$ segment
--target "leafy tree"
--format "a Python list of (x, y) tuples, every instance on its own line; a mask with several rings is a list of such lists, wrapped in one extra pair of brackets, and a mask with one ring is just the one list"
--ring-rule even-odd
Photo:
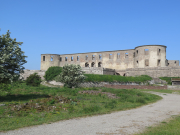
[(56, 81), (59, 82), (57, 81), (64, 83), (65, 85), (65, 87), (69, 87), (70, 88), (74, 87), (78, 87), (79, 84), (83, 82), (84, 82), (86, 77), (82, 74), (84, 73), (81, 68), (80, 65), (76, 65), (70, 64), (72, 65), (67, 65), (63, 66), (62, 73), (55, 78)]
[(24, 42), (16, 42), (16, 38), (12, 39), (10, 36), (10, 34), (9, 29), (6, 34), (1, 36), (0, 37), (0, 82), (3, 83), (12, 83), (14, 81), (18, 80), (20, 76), (20, 73), (24, 73), (23, 72), (24, 67), (22, 65), (26, 63), (28, 62), (24, 59), (28, 56), (25, 56), (23, 50), (22, 52), (20, 47), (19, 46)]
[(62, 72), (62, 67), (54, 66), (50, 67), (49, 67), (47, 71), (46, 71), (44, 76), (45, 80), (49, 81), (52, 80), (58, 75)]

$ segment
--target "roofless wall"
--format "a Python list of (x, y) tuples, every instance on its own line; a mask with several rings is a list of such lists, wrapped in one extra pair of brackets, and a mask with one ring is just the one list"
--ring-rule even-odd
[(72, 54), (65, 54), (61, 55), (57, 54), (41, 54), (41, 70), (47, 70), (49, 67), (54, 66), (58, 66), (62, 67), (66, 64), (77, 64), (81, 66), (82, 67), (100, 67), (113, 69), (120, 70), (125, 70), (129, 68), (137, 68), (158, 67), (165, 67), (166, 65), (166, 46), (160, 45), (145, 45), (143, 46), (139, 46), (134, 49), (126, 50), (105, 51), (101, 52), (80, 53)]

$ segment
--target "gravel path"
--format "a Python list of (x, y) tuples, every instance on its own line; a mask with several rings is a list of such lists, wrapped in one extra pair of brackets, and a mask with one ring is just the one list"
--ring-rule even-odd
[(157, 93), (155, 94), (159, 95), (163, 97), (163, 99), (155, 103), (134, 109), (123, 111), (116, 112), (109, 114), (102, 115), (75, 119), (61, 121), (50, 124), (46, 124), (42, 125), (23, 128), (11, 131), (9, 131), (5, 133), (0, 132), (0, 135), (99, 135), (97, 134), (104, 135), (115, 135), (113, 134), (124, 135), (131, 134), (139, 132), (143, 130), (147, 127), (160, 122), (166, 119), (171, 117), (171, 115), (176, 115), (180, 114), (180, 95), (172, 94), (167, 94)]

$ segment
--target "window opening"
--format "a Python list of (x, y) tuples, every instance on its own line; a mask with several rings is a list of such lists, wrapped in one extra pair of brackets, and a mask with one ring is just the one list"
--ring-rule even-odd
[(98, 67), (102, 67), (102, 63), (100, 61), (98, 64)]
[(161, 49), (158, 49), (158, 55), (161, 55)]
[(87, 61), (85, 64), (85, 67), (89, 67), (89, 63)]
[(95, 60), (95, 55), (92, 55), (92, 60)]
[(43, 56), (43, 61), (45, 61), (45, 56)]
[(95, 63), (93, 61), (91, 64), (91, 67), (95, 67)]
[(120, 57), (120, 53), (117, 53), (117, 59), (121, 58)]
[(87, 56), (86, 54), (85, 59), (88, 60), (88, 55)]
[(102, 59), (102, 55), (99, 55), (99, 59), (101, 60)]
[(147, 58), (145, 61), (145, 65), (146, 67), (149, 66), (149, 60)]
[(145, 55), (149, 55), (149, 49), (145, 49)]
[(109, 54), (109, 59), (112, 59), (112, 54)]
[(157, 66), (160, 66), (161, 62), (161, 60), (158, 60), (157, 62)]
[(138, 54), (138, 50), (136, 50), (137, 56)]
[(51, 56), (51, 61), (53, 61), (53, 56)]
[(128, 58), (128, 53), (125, 53), (125, 58)]
[(69, 58), (65, 57), (65, 61), (67, 61), (67, 59)]
[(77, 61), (79, 61), (79, 56), (77, 56)]
[(71, 61), (73, 61), (73, 56), (71, 56)]
[(135, 52), (133, 52), (133, 58), (135, 58)]
[(136, 63), (137, 67), (139, 64), (139, 62), (137, 60)]
[(60, 61), (62, 61), (62, 57), (60, 57)]

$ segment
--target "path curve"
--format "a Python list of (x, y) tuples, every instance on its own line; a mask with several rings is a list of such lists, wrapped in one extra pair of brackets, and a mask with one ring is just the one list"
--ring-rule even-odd
[(82, 118), (77, 118), (69, 120), (65, 120), (57, 122), (50, 124), (46, 124), (42, 125), (23, 128), (11, 131), (5, 132), (7, 133), (0, 132), (0, 135), (96, 135), (101, 134), (99, 135), (106, 134), (104, 135), (115, 134), (122, 135), (133, 134), (139, 132), (143, 130), (147, 127), (160, 122), (166, 119), (171, 117), (173, 115), (179, 115), (180, 113), (180, 95), (172, 94), (154, 93), (163, 97), (163, 99), (155, 103), (144, 106), (134, 109), (123, 111), (116, 112), (109, 114), (95, 116)]

